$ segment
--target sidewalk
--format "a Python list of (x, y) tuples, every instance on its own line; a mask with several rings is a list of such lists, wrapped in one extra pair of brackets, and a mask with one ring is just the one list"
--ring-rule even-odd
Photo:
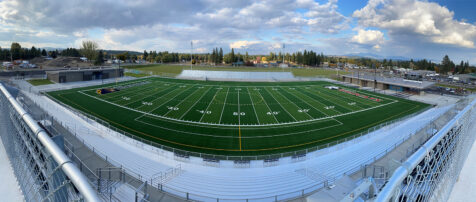
[(4, 147), (1, 138), (0, 140), (0, 183), (0, 195), (2, 199), (2, 201), (9, 201), (13, 202), (20, 201), (24, 201), (23, 195), (15, 177)]

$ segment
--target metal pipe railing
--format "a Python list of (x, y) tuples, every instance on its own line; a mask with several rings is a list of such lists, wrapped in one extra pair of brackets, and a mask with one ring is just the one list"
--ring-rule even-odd
[(98, 196), (96, 192), (92, 187), (88, 180), (74, 164), (70, 159), (60, 148), (38, 124), (21, 106), (0, 82), (0, 90), (5, 96), (14, 109), (20, 116), (22, 120), (26, 123), (31, 130), (36, 136), (40, 142), (44, 147), (51, 155), (56, 162), (61, 168), (62, 170), (75, 186), (87, 201), (93, 202), (97, 202), (101, 201)]
[(391, 201), (395, 193), (394, 193), (404, 180), (417, 166), (427, 155), (445, 136), (456, 124), (459, 124), (461, 118), (476, 105), (476, 100), (473, 100), (472, 103), (467, 106), (461, 111), (447, 124), (434, 136), (423, 145), (411, 156), (398, 168), (395, 171), (392, 176), (386, 184), (378, 195), (376, 201)]

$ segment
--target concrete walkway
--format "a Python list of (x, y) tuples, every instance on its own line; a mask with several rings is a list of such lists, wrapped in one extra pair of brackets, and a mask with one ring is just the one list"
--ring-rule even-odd
[(1, 200), (4, 201), (16, 202), (17, 201), (24, 201), (23, 195), (21, 191), (15, 176), (14, 174), (1, 139), (0, 140), (0, 192)]

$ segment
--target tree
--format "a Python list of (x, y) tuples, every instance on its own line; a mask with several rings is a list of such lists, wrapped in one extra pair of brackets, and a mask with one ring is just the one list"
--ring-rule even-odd
[(218, 63), (221, 63), (219, 64), (223, 63), (223, 57), (224, 57), (222, 48), (220, 48), (218, 56)]
[(144, 60), (147, 60), (148, 54), (146, 50), (144, 50), (143, 57)]
[(21, 55), (21, 50), (22, 52), (20, 44), (16, 42), (12, 42), (10, 50), (12, 57), (13, 60), (20, 59)]
[(231, 63), (235, 62), (235, 57), (234, 50), (232, 47), (230, 57)]
[(445, 73), (445, 74), (452, 70), (454, 67), (455, 66), (453, 62), (450, 60), (448, 55), (445, 55), (443, 59), (441, 64), (440, 73)]
[(92, 41), (83, 41), (82, 44), (82, 46), (80, 50), (80, 53), (89, 60), (94, 60), (97, 55), (98, 44), (96, 42)]
[(41, 55), (46, 57), (48, 55), (45, 49), (44, 48), (41, 52)]
[(99, 50), (97, 55), (97, 59), (96, 59), (94, 64), (97, 65), (102, 65), (104, 61), (104, 56), (103, 51)]

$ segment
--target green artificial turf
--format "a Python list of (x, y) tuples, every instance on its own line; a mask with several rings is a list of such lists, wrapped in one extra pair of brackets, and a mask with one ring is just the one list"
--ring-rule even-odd
[[(196, 81), (159, 78), (154, 77), (112, 84), (52, 92), (47, 93), (53, 98), (104, 121), (113, 126), (146, 140), (173, 148), (189, 151), (217, 155), (239, 156), (266, 155), (302, 150), (326, 145), (360, 133), (380, 124), (423, 110), (430, 105), (385, 95), (377, 94), (321, 81), (272, 83)], [(120, 91), (100, 95), (96, 91), (103, 88), (114, 88)], [(326, 89), (327, 86), (340, 86), (339, 90)], [(376, 97), (379, 101), (371, 100)]]
[(53, 84), (53, 82), (47, 79), (30, 79), (32, 80), (27, 80), (27, 83), (28, 81), (31, 85), (35, 86), (44, 85)]

